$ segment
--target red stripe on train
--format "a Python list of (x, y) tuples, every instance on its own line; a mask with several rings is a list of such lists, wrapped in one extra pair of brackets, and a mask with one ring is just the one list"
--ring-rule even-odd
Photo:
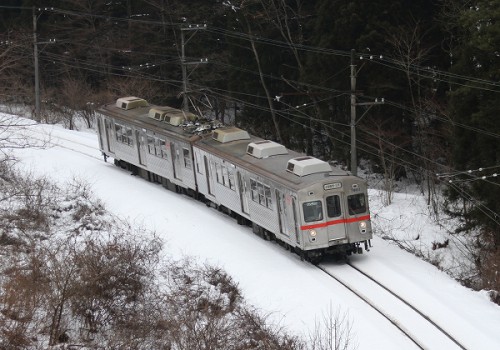
[(327, 221), (327, 222), (310, 225), (302, 226), (299, 228), (302, 230), (307, 230), (321, 228), (343, 223), (345, 224), (357, 222), (366, 220), (370, 220), (370, 215), (365, 215), (365, 216), (354, 218), (340, 219), (331, 221)]

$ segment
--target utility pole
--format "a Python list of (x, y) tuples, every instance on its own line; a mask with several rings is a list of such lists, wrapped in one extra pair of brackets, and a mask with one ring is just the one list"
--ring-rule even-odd
[[(55, 39), (51, 39), (46, 42), (37, 42), (37, 21), (36, 8), (34, 7), (32, 8), (33, 20), (33, 35), (34, 57), (34, 63), (35, 85), (35, 119), (38, 123), (41, 119), (40, 104), (40, 88), (39, 67), (38, 46), (40, 44), (51, 44), (55, 43)], [(49, 8), (45, 8), (46, 11)]]
[[(369, 109), (375, 105), (384, 104), (384, 100), (383, 97), (380, 101), (376, 98), (374, 102), (369, 102), (357, 103), (356, 94), (356, 80), (358, 71), (355, 64), (355, 51), (353, 48), (351, 51), (350, 77), (351, 81), (351, 94), (350, 98), (351, 106), (351, 119), (350, 123), (351, 139), (350, 149), (351, 157), (351, 173), (355, 176), (357, 176), (357, 157), (356, 134), (356, 125), (364, 116), (369, 110)], [(359, 119), (356, 119), (356, 106), (369, 106)]]
[(39, 80), (39, 70), (38, 55), (37, 32), (37, 20), (35, 7), (33, 7), (33, 32), (34, 54), (34, 58), (35, 80), (35, 121), (40, 121), (40, 101)]
[(355, 176), (357, 176), (357, 160), (356, 137), (356, 84), (356, 75), (357, 77), (356, 66), (354, 60), (355, 51), (353, 48), (351, 51), (351, 62), (350, 67), (351, 75), (350, 73), (351, 85), (351, 94), (350, 98), (351, 106), (351, 119), (350, 123), (351, 139), (351, 173)]
[[(181, 27), (181, 63), (183, 83), (183, 97), (182, 110), (187, 112), (189, 110), (188, 97), (187, 93), (188, 91), (188, 80), (189, 76), (187, 74), (187, 65), (191, 65), (193, 64), (197, 65), (201, 63), (207, 63), (208, 61), (206, 58), (202, 59), (198, 62), (186, 62), (185, 51), (185, 46), (189, 41), (196, 33), (198, 30), (202, 30), (206, 29), (206, 24), (202, 25), (189, 25)], [(190, 37), (185, 40), (185, 31), (193, 31)]]

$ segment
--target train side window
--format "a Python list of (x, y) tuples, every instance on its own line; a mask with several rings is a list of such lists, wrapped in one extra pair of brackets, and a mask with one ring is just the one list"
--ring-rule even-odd
[(267, 208), (272, 209), (272, 202), (271, 191), (270, 187), (256, 180), (250, 179), (251, 187), (251, 199), (255, 202)]
[(266, 202), (265, 204), (267, 208), (272, 208), (272, 203), (271, 190), (269, 186), (265, 186), (264, 184), (265, 198)]
[(311, 222), (323, 220), (322, 202), (319, 200), (316, 201), (306, 202), (302, 204), (303, 208), (304, 220), (306, 222)]
[(132, 136), (133, 132), (132, 133), (132, 128), (128, 127), (126, 127), (126, 135), (124, 135), (124, 139), (123, 143), (130, 145), (128, 146), (133, 146), (133, 140)]
[(252, 200), (257, 202), (258, 200), (257, 183), (255, 180), (251, 179), (250, 178), (251, 190), (251, 198)]
[(164, 159), (168, 159), (169, 155), (169, 150), (168, 152), (166, 140), (162, 139), (159, 139), (159, 144), (161, 153), (158, 156)]
[(340, 198), (338, 195), (327, 196), (326, 200), (327, 214), (329, 218), (333, 218), (338, 217), (341, 215), (341, 211)]
[(261, 205), (265, 206), (265, 196), (264, 187), (262, 183), (257, 183), (258, 191), (258, 195), (259, 199), (258, 201)]
[(121, 142), (122, 132), (122, 126), (118, 124), (115, 124), (115, 130), (116, 140), (120, 142)]
[(156, 138), (155, 141), (155, 152), (154, 154), (158, 157), (162, 157), (162, 143), (164, 144), (163, 140)]
[(227, 168), (224, 166), (222, 166), (222, 183), (224, 186), (229, 187), (229, 183), (228, 172)]
[(202, 165), (203, 165), (203, 159), (201, 154), (199, 153), (195, 153), (196, 163), (195, 161), (196, 171), (200, 174), (204, 174), (204, 169)]
[(221, 165), (217, 163), (215, 163), (216, 173), (216, 178), (217, 182), (222, 184), (222, 174)]
[(348, 202), (348, 207), (349, 213), (350, 215), (354, 215), (358, 214), (365, 213), (367, 209), (365, 196), (362, 192), (361, 194), (352, 195), (348, 196), (347, 200)]
[(131, 146), (133, 146), (133, 139), (132, 135), (133, 133), (131, 128), (130, 127), (126, 127), (119, 124), (115, 124), (116, 140), (124, 144)]
[(236, 190), (234, 176), (234, 170), (230, 168), (229, 167), (228, 172), (229, 188), (233, 190)]
[(184, 162), (185, 167), (189, 169), (192, 169), (192, 161), (190, 156), (190, 152), (189, 149), (185, 148), (183, 148), (183, 152)]
[(147, 140), (148, 148), (148, 152), (153, 155), (155, 155), (155, 141), (154, 137), (148, 135)]

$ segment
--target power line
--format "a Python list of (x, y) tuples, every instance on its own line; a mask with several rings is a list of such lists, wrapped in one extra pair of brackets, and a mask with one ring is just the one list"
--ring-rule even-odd
[[(387, 58), (383, 55), (378, 55), (383, 58), (379, 60), (372, 60), (376, 63), (384, 65), (389, 68), (407, 72), (403, 67), (411, 68), (411, 72), (424, 78), (437, 80), (451, 84), (455, 84), (472, 88), (496, 92), (500, 92), (500, 89), (496, 89), (456, 82), (451, 79), (457, 79), (464, 82), (490, 86), (495, 87), (500, 87), (500, 82), (493, 81), (460, 75), (432, 68), (419, 66), (414, 64), (406, 64), (399, 60), (392, 58)], [(350, 57), (350, 51), (338, 50), (308, 45), (292, 43), (263, 37), (225, 29), (209, 26), (206, 31), (212, 33), (245, 40), (251, 40), (282, 48), (293, 48), (301, 51), (326, 54), (342, 57)], [(178, 22), (170, 22), (129, 18), (115, 17), (104, 15), (92, 14), (55, 8), (43, 8), (45, 10), (61, 14), (105, 19), (114, 21), (138, 23), (151, 25), (177, 27), (183, 24)], [(362, 58), (369, 58), (374, 55), (361, 54)], [(423, 75), (423, 73), (428, 73), (428, 75)]]
[(469, 193), (465, 189), (463, 186), (459, 186), (454, 183), (449, 183), (450, 187), (451, 187), (460, 194), (461, 197), (469, 201), (474, 204), (477, 209), (493, 222), (498, 225), (500, 225), (500, 221), (499, 214), (487, 207), (480, 201), (475, 198)]
[[(271, 44), (280, 47), (292, 47), (308, 51), (332, 54), (342, 56), (347, 56), (349, 52), (338, 50), (333, 50), (327, 49), (304, 45), (300, 45), (259, 37), (251, 36), (247, 34), (215, 28), (210, 27), (209, 31), (216, 33), (221, 33), (227, 36), (231, 36), (246, 39), (251, 39)], [(45, 8), (45, 10), (49, 10), (58, 13), (69, 15), (86, 16), (91, 17), (112, 19), (113, 20), (129, 21), (141, 23), (164, 25), (166, 24), (171, 25), (178, 25), (178, 23), (157, 22), (149, 20), (140, 20), (128, 18), (111, 17), (104, 15), (98, 15), (50, 8)], [(393, 65), (396, 67), (400, 67), (403, 65), (398, 61), (392, 60)], [(328, 89), (318, 86), (313, 87), (332, 92), (339, 92), (336, 90)], [(472, 130), (486, 134), (488, 134), (488, 131), (471, 128)], [(499, 137), (499, 135), (489, 132), (490, 136)], [(485, 83), (485, 80), (476, 80), (476, 82)], [(436, 74), (436, 70), (429, 71), (434, 75)], [(449, 76), (464, 78), (459, 76), (450, 74)], [(276, 78), (267, 74), (268, 78)], [(86, 62), (80, 61), (81, 64), (87, 64)], [(410, 65), (413, 69), (418, 66)], [(460, 126), (467, 127), (464, 124)], [(106, 68), (114, 68), (109, 66)], [(397, 106), (393, 102), (392, 105)]]

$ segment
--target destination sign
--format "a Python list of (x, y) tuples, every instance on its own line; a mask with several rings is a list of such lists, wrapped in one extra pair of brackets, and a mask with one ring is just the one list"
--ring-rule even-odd
[(324, 190), (328, 190), (337, 189), (342, 187), (342, 183), (340, 182), (336, 182), (334, 183), (326, 184), (322, 187), (324, 187)]

